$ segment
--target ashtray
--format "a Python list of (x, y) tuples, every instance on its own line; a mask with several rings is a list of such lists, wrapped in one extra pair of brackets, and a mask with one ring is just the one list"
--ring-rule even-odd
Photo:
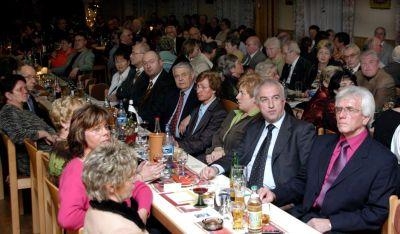
[(202, 220), (203, 228), (209, 231), (214, 231), (219, 230), (223, 228), (223, 220), (219, 218), (206, 218)]

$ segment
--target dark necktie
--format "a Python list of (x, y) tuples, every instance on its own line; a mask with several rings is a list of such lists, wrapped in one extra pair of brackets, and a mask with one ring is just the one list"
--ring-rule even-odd
[(33, 102), (32, 97), (30, 94), (28, 97), (27, 103), (28, 107), (31, 112), (35, 113), (35, 107)]
[(66, 68), (64, 73), (65, 77), (68, 77), (70, 73), (72, 70), (73, 65), (76, 60), (81, 53), (82, 52), (77, 52), (72, 58)]
[(255, 185), (259, 188), (263, 186), (264, 174), (265, 167), (267, 158), (268, 156), (268, 152), (272, 137), (272, 131), (275, 127), (272, 123), (267, 126), (268, 131), (267, 135), (263, 142), (253, 163), (253, 164), (248, 184), (248, 187)]
[(329, 189), (347, 163), (347, 151), (349, 147), (348, 141), (344, 141), (340, 143), (340, 152), (332, 167), (332, 168), (325, 182), (322, 186), (320, 193), (316, 199), (314, 205), (317, 207), (321, 207), (323, 203), (326, 193)]
[(150, 79), (148, 86), (142, 99), (141, 104), (143, 106), (145, 102), (146, 102), (150, 95), (153, 85), (153, 81), (151, 80)]
[(170, 125), (171, 123), (171, 128), (173, 135), (175, 135), (177, 124), (178, 126), (178, 121), (182, 111), (184, 99), (185, 92), (181, 91), (179, 97), (179, 98), (176, 109), (171, 119)]

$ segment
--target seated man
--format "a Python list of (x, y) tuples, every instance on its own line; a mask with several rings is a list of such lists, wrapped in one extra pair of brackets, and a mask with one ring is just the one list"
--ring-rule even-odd
[(71, 54), (66, 65), (61, 67), (59, 67), (52, 69), (52, 72), (59, 76), (68, 77), (76, 79), (78, 75), (82, 74), (86, 74), (92, 72), (95, 58), (93, 52), (86, 47), (87, 43), (87, 39), (85, 35), (77, 33), (74, 38), (74, 45), (75, 53)]
[(381, 111), (383, 106), (387, 102), (393, 101), (395, 98), (395, 83), (393, 78), (389, 74), (379, 67), (379, 60), (378, 56), (376, 52), (372, 50), (369, 50), (362, 53), (360, 57), (361, 63), (361, 70), (356, 73), (357, 80), (357, 84), (368, 89), (374, 96), (375, 102), (376, 111)]
[[(268, 79), (255, 89), (256, 101), (263, 117), (249, 126), (241, 143), (236, 150), (239, 157), (239, 164), (247, 166), (248, 172), (247, 176), (248, 180), (248, 188), (255, 184), (259, 187), (265, 186), (271, 188), (278, 188), (292, 178), (296, 176), (300, 169), (305, 166), (315, 137), (315, 129), (312, 124), (299, 120), (288, 114), (284, 110), (285, 101), (283, 86), (277, 81)], [(210, 166), (203, 169), (200, 175), (204, 178), (211, 179), (217, 174), (226, 172), (230, 170), (232, 155), (228, 154)]]
[(263, 202), (274, 202), (279, 205), (301, 200), (293, 209), (292, 214), (319, 231), (324, 232), (378, 233), (388, 215), (388, 198), (395, 190), (397, 171), (397, 162), (395, 157), (390, 151), (370, 137), (366, 126), (372, 121), (375, 109), (374, 99), (371, 93), (363, 87), (350, 86), (339, 92), (336, 96), (335, 108), (337, 123), (340, 135), (325, 135), (317, 138), (311, 150), (306, 169), (285, 184), (273, 190), (264, 187), (258, 191)]

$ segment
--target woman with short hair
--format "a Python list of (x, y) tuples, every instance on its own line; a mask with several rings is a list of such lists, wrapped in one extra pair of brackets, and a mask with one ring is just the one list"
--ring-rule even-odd
[(82, 179), (88, 195), (90, 207), (86, 213), (84, 224), (85, 233), (148, 233), (145, 224), (138, 214), (138, 203), (130, 196), (135, 189), (135, 175), (137, 167), (137, 156), (135, 151), (126, 145), (117, 141), (111, 143), (99, 146), (86, 157), (83, 163), (83, 168)]

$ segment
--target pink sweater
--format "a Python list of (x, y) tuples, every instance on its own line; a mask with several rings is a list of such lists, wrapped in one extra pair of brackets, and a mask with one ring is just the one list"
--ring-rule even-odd
[[(70, 230), (77, 230), (83, 226), (86, 212), (89, 208), (89, 199), (86, 193), (86, 190), (82, 181), (83, 163), (80, 158), (73, 158), (64, 169), (60, 178), (59, 187), (59, 192), (60, 206), (58, 216), (58, 222), (62, 228)], [(152, 193), (149, 187), (144, 183), (136, 180), (134, 189), (132, 192), (132, 196), (138, 203), (139, 209), (144, 208), (150, 213), (152, 198)]]

